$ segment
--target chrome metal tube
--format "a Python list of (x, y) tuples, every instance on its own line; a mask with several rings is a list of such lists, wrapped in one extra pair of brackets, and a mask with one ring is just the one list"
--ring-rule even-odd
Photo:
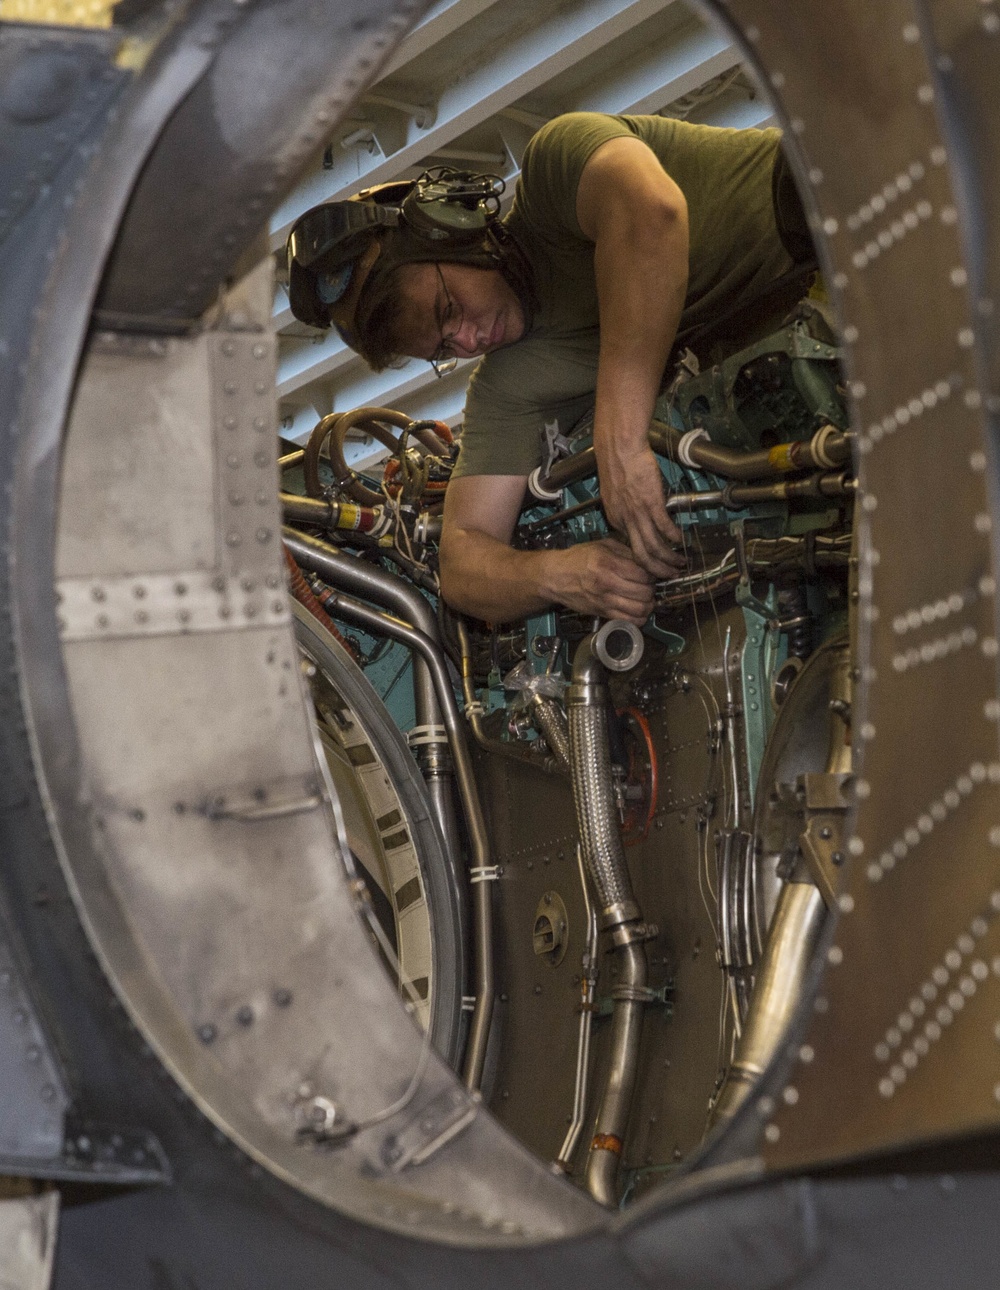
[(581, 1000), (572, 1116), (562, 1145), (555, 1161), (556, 1165), (565, 1170), (569, 1167), (585, 1120), (589, 1079), (590, 1047), (594, 999), (598, 973), (597, 966), (598, 935), (597, 916), (590, 895), (582, 853), (582, 849), (577, 847), (577, 858), (588, 928), (586, 945), (581, 958)]
[(469, 753), (463, 739), (461, 723), (445, 664), (435, 643), (423, 633), (397, 618), (374, 609), (340, 593), (334, 593), (336, 597), (335, 611), (339, 617), (378, 634), (387, 635), (421, 653), (428, 666), (436, 688), (453, 755), (458, 787), (465, 811), (471, 853), (469, 869), (473, 900), (474, 946), (476, 998), (462, 1078), (469, 1089), (477, 1089), (481, 1081), (493, 1010), (495, 989), (493, 955), (491, 879), (494, 875), (490, 862), (489, 842)]
[(643, 1009), (649, 998), (646, 956), (643, 942), (646, 932), (633, 891), (622, 844), (612, 784), (608, 743), (606, 667), (624, 671), (641, 657), (641, 636), (632, 633), (628, 624), (611, 622), (582, 642), (576, 651), (568, 702), (573, 791), (584, 862), (595, 892), (599, 927), (611, 931), (620, 965), (619, 981), (612, 993), (614, 1004), (609, 1065), (586, 1167), (586, 1185), (596, 1200), (613, 1207), (617, 1204), (617, 1178), (637, 1073)]
[[(710, 1115), (710, 1126), (727, 1121), (737, 1112), (777, 1051), (800, 1002), (803, 984), (827, 914), (821, 891), (810, 881), (786, 881), (780, 893), (734, 1061)], [(838, 653), (830, 680), (830, 730), (826, 770), (827, 774), (845, 774), (851, 771), (850, 717), (852, 692), (852, 673), (849, 647), (845, 644)]]
[(780, 894), (734, 1062), (712, 1111), (711, 1125), (729, 1120), (744, 1102), (778, 1050), (800, 1000), (804, 981), (824, 922), (825, 908), (819, 889), (811, 883), (787, 882)]
[[(586, 1167), (587, 1188), (597, 1201), (610, 1207), (618, 1206), (617, 1177), (637, 1074), (643, 1012), (646, 1002), (647, 967), (644, 945), (633, 942), (618, 948), (618, 958), (621, 968), (619, 984), (615, 989), (611, 1039), (611, 1060)], [(626, 997), (624, 991), (633, 992), (636, 997)]]
[[(390, 610), (440, 647), (439, 625), (431, 605), (411, 584), (396, 576), (342, 552), (319, 539), (285, 527), (282, 539), (299, 564), (317, 574), (328, 585), (360, 596)], [(449, 851), (452, 865), (457, 870), (458, 830), (452, 793), (453, 774), (446, 747), (428, 741), (421, 744), (417, 759), (428, 785), (438, 824)], [(442, 726), (442, 712), (437, 691), (427, 663), (419, 655), (414, 661), (413, 677), (415, 712), (418, 726), (434, 729)]]

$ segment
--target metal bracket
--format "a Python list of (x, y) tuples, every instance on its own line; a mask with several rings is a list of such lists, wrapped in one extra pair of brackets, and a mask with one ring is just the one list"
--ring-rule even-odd
[(49, 1180), (122, 1185), (169, 1184), (173, 1178), (165, 1151), (155, 1136), (143, 1130), (82, 1121), (67, 1124), (65, 1140), (61, 1152), (48, 1159), (28, 1158), (16, 1155), (0, 1155), (0, 1174)]
[(449, 1088), (429, 1102), (406, 1127), (385, 1139), (381, 1152), (382, 1161), (391, 1172), (397, 1173), (408, 1167), (422, 1164), (462, 1132), (473, 1122), (478, 1112), (478, 1097), (461, 1088)]
[(214, 820), (231, 820), (243, 822), (260, 822), (310, 812), (324, 805), (318, 784), (310, 776), (281, 779), (258, 785), (252, 789), (240, 788), (222, 789), (209, 793), (194, 804), (177, 803), (174, 809), (181, 815), (187, 810)]
[(59, 1157), (63, 1147), (63, 1118), (70, 1101), (69, 1093), (57, 1059), (16, 964), (13, 952), (0, 925), (0, 1127), (0, 1157), (11, 1157), (27, 1162), (27, 1167), (14, 1171), (31, 1177), (37, 1173), (35, 1166)]
[(503, 872), (501, 866), (493, 865), (494, 866), (477, 867), (469, 869), (469, 879), (470, 885), (486, 882), (498, 881)]
[(658, 1005), (664, 1007), (668, 1016), (672, 1014), (675, 984), (671, 981), (660, 987), (644, 987), (640, 990), (629, 990), (626, 986), (614, 991), (610, 994), (599, 996), (592, 1006), (593, 1016), (606, 1017), (613, 1014), (616, 1001), (623, 1000), (634, 1000), (650, 1005)]
[(833, 908), (841, 886), (838, 871), (844, 861), (843, 837), (845, 818), (850, 805), (848, 793), (853, 776), (845, 773), (810, 773), (799, 776), (793, 783), (778, 785), (778, 797), (781, 811), (792, 820), (798, 819), (801, 823), (793, 841), (787, 834), (784, 867), (786, 877), (801, 881), (805, 876), (816, 885), (827, 907)]
[(731, 521), (730, 529), (736, 541), (736, 552), (739, 580), (735, 589), (735, 600), (740, 606), (753, 612), (763, 619), (770, 631), (776, 633), (780, 627), (780, 620), (776, 618), (773, 609), (753, 595), (746, 549), (745, 520), (741, 518)]

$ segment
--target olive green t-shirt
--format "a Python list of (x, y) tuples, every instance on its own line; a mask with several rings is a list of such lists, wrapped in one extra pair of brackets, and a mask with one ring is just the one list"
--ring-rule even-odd
[(530, 140), (506, 223), (531, 261), (539, 307), (523, 339), (483, 357), (473, 372), (467, 395), (460, 456), (453, 475), (527, 475), (543, 461), (544, 425), (557, 421), (560, 433), (567, 433), (593, 403), (599, 346), (599, 318), (592, 243), (582, 235), (576, 216), (577, 186), (585, 164), (600, 145), (615, 137), (637, 136), (651, 148), (686, 197), (690, 230), (689, 285), (680, 330), (708, 321), (747, 299), (793, 266), (776, 230), (771, 192), (772, 170), (781, 139), (780, 130), (737, 130), (698, 125), (656, 116), (609, 116), (593, 113), (570, 113), (551, 120)]

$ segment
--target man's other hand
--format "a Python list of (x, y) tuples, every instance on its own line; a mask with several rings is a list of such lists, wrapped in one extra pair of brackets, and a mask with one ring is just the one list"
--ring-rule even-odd
[(682, 534), (665, 509), (662, 475), (653, 452), (649, 447), (636, 451), (612, 439), (599, 458), (602, 503), (610, 526), (627, 537), (635, 560), (649, 574), (658, 579), (675, 577), (685, 569), (685, 556), (672, 548), (671, 543), (681, 543)]
[(548, 553), (551, 561), (551, 593), (554, 600), (575, 611), (605, 618), (619, 618), (641, 626), (653, 611), (653, 577), (637, 563), (629, 549), (613, 537), (579, 544), (562, 551)]

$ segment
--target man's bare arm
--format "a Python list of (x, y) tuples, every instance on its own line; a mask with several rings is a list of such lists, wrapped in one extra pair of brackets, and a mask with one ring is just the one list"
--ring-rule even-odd
[(662, 477), (646, 437), (663, 372), (678, 326), (687, 291), (689, 247), (686, 198), (663, 168), (654, 154), (639, 138), (621, 137), (609, 141), (596, 150), (583, 169), (577, 193), (577, 213), (582, 232), (595, 243), (595, 272), (599, 299), (601, 338), (596, 393), (594, 440), (605, 512), (614, 528), (626, 534), (638, 562), (659, 578), (675, 575), (684, 562), (668, 544), (680, 541), (680, 534), (663, 507)]
[(606, 618), (623, 618), (641, 625), (652, 610), (652, 578), (635, 562), (623, 544), (610, 539), (579, 544), (562, 551), (516, 551), (509, 544), (523, 500), (526, 480), (519, 476), (465, 476), (451, 482), (447, 490), (441, 546), (441, 580), (444, 599), (455, 608), (487, 621), (508, 621), (538, 613), (554, 604)]

